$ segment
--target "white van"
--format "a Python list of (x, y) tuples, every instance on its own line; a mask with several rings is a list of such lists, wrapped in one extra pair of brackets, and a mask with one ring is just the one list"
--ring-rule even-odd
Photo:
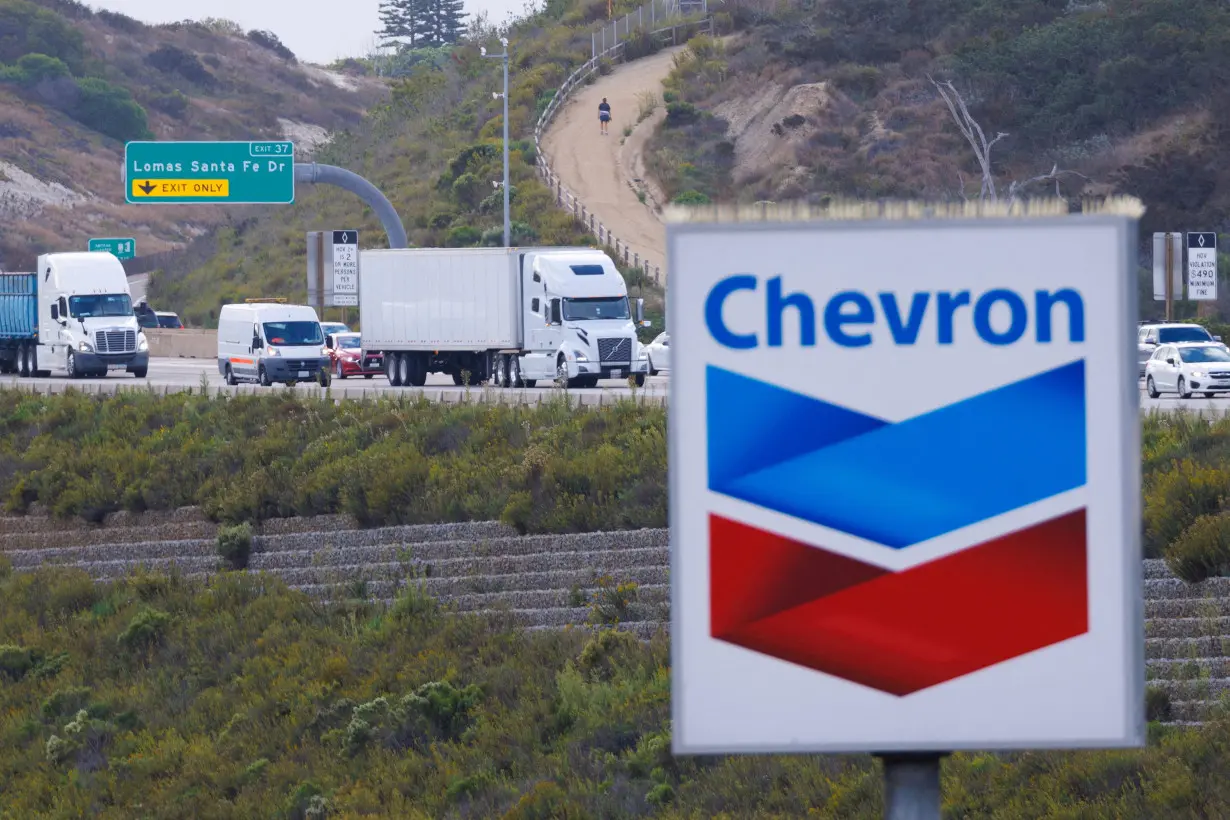
[(218, 324), (218, 366), (227, 383), (233, 385), (241, 381), (254, 381), (267, 386), (277, 382), (290, 383), (313, 380), (328, 384), (329, 361), (320, 324), (314, 309), (308, 306), (262, 303), (223, 305)]

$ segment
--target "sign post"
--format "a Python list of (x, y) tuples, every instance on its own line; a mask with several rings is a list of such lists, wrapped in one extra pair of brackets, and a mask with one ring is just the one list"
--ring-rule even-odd
[[(788, 212), (677, 210), (668, 220), (669, 312), (675, 360), (669, 421), (673, 750), (675, 754), (872, 753), (885, 760), (889, 818), (939, 818), (939, 758), (955, 750), (1140, 747), (1145, 743), (1139, 403), (1135, 356), (1137, 207), (1116, 202), (1093, 214), (1019, 217), (883, 216), (874, 204), (828, 219), (797, 218)], [(959, 381), (934, 377), (952, 369), (969, 375)], [(866, 265), (869, 246), (877, 248), (877, 264)]]
[(1213, 232), (1193, 232), (1187, 234), (1187, 277), (1188, 299), (1200, 301), (1215, 301), (1217, 297), (1217, 234)]
[(310, 305), (320, 310), (326, 307), (350, 307), (358, 305), (359, 283), (358, 230), (332, 230), (307, 232), (307, 287)]
[(139, 141), (126, 143), (124, 172), (126, 201), (130, 204), (290, 204), (294, 202), (294, 144), (288, 141), (234, 142), (175, 142)]
[(110, 252), (121, 260), (131, 259), (135, 257), (135, 240), (131, 238), (91, 238), (88, 243), (88, 252)]
[(1154, 300), (1165, 301), (1165, 318), (1168, 322), (1172, 317), (1174, 295), (1182, 293), (1182, 284), (1180, 270), (1182, 258), (1182, 235), (1174, 232), (1155, 232), (1153, 236), (1153, 284)]

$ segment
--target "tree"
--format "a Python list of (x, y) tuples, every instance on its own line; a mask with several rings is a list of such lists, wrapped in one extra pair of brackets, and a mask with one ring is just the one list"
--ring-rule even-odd
[(379, 11), (383, 28), (376, 33), (386, 45), (394, 44), (403, 47), (415, 48), (451, 45), (459, 41), (466, 32), (464, 0), (382, 0)]
[(376, 33), (384, 45), (413, 46), (417, 44), (418, 36), (421, 30), (421, 18), (422, 0), (383, 0), (379, 5), (379, 16), (382, 26)]

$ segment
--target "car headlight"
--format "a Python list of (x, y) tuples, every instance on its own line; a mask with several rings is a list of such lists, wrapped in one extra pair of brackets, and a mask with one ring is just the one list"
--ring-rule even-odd
[(82, 341), (78, 343), (78, 350), (82, 352), (93, 352), (94, 350), (93, 346), (88, 342)]
[(142, 332), (138, 336), (138, 351), (148, 351), (148, 341), (146, 337)]
[(1192, 376), (1197, 379), (1202, 379), (1206, 378), (1206, 373), (1202, 370), (1197, 369), (1192, 371)]
[(320, 352), (321, 352), (322, 357), (328, 357), (330, 354), (330, 349), (327, 347), (322, 347)]
[(266, 350), (266, 355), (272, 357), (276, 357), (280, 356), (280, 351), (276, 348), (269, 346)]

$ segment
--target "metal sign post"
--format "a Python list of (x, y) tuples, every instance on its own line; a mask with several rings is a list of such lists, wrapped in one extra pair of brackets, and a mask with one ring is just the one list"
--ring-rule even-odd
[(940, 765), (943, 755), (934, 753), (920, 754), (902, 754), (880, 755), (884, 766), (885, 794), (885, 820), (941, 820)]
[(1180, 278), (1180, 270), (1182, 258), (1182, 234), (1174, 232), (1155, 232), (1153, 236), (1153, 281), (1154, 299), (1165, 303), (1165, 317), (1167, 321), (1173, 319), (1173, 300), (1182, 293), (1182, 282)]

